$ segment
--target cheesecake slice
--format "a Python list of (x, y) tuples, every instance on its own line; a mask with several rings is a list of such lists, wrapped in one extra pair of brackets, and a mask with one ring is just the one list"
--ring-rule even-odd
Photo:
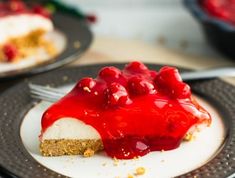
[(100, 150), (103, 150), (103, 144), (101, 138), (99, 134), (92, 126), (88, 125), (81, 121), (77, 119), (73, 118), (63, 118), (58, 120), (50, 127), (44, 132), (41, 138), (40, 150), (43, 156), (50, 156), (73, 155), (78, 155), (78, 154), (86, 156), (86, 153), (90, 150), (92, 150), (92, 152), (96, 152)]
[[(37, 52), (39, 48), (43, 49), (48, 55), (53, 57), (57, 53), (55, 47), (52, 42), (48, 41), (45, 35), (54, 30), (53, 24), (50, 18), (50, 13), (42, 6), (37, 5), (32, 7), (27, 6), (23, 1), (19, 0), (10, 0), (8, 1), (0, 2), (0, 63), (10, 64), (13, 63), (18, 63)], [(35, 61), (36, 63), (41, 61)]]
[(122, 71), (112, 66), (102, 68), (96, 78), (85, 77), (81, 79), (71, 91), (65, 96), (47, 109), (43, 115), (41, 123), (40, 148), (42, 155), (47, 156), (75, 155), (79, 154), (89, 156), (98, 151), (104, 150), (108, 156), (123, 159), (129, 159), (140, 156), (143, 156), (152, 151), (171, 150), (177, 148), (185, 137), (193, 134), (198, 127), (210, 125), (211, 121), (210, 115), (205, 109), (201, 107), (193, 97), (189, 86), (183, 82), (176, 68), (166, 66), (157, 71), (148, 69), (145, 65), (136, 61), (129, 64), (128, 63)]

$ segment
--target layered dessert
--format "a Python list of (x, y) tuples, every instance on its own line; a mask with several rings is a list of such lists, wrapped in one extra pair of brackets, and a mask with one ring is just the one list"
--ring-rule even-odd
[(100, 150), (104, 150), (108, 156), (120, 159), (129, 159), (144, 155), (152, 151), (171, 150), (179, 147), (183, 139), (188, 137), (198, 130), (197, 128), (210, 125), (211, 121), (210, 115), (204, 108), (200, 106), (192, 95), (189, 85), (183, 82), (177, 69), (173, 67), (166, 66), (157, 71), (148, 69), (143, 63), (136, 61), (126, 65), (123, 70), (111, 66), (102, 68), (99, 72), (97, 78), (86, 77), (81, 79), (69, 93), (57, 102), (51, 105), (45, 112), (42, 117), (41, 123), (40, 150), (43, 156), (80, 155), (89, 156)]
[(47, 9), (42, 6), (38, 5), (31, 7), (27, 6), (23, 1), (19, 0), (10, 0), (8, 1), (0, 2), (0, 63), (16, 63), (36, 53), (38, 49), (46, 51), (47, 54), (52, 57), (56, 54), (56, 49), (52, 43), (45, 38), (45, 34), (53, 31), (53, 25), (52, 21), (50, 17), (50, 13)]

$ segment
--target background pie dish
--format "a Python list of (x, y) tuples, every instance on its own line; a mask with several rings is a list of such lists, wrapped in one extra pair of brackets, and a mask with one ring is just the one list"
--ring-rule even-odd
[[(3, 106), (0, 112), (2, 116), (0, 120), (0, 124), (5, 126), (0, 132), (0, 144), (3, 145), (0, 151), (0, 166), (15, 176), (24, 177), (37, 177), (58, 176), (58, 174), (43, 166), (32, 158), (32, 157), (27, 150), (28, 149), (27, 145), (23, 145), (22, 141), (25, 143), (22, 133), (26, 131), (23, 126), (20, 128), (24, 117), (28, 112), (37, 102), (31, 99), (28, 94), (28, 82), (37, 84), (48, 85), (57, 87), (74, 83), (79, 78), (86, 76), (94, 76), (101, 67), (106, 65), (94, 65), (90, 66), (85, 66), (78, 68), (63, 69), (35, 77), (10, 89), (0, 96), (0, 104)], [(235, 101), (233, 95), (235, 90), (233, 86), (216, 79), (191, 83), (194, 94), (201, 96), (204, 100), (208, 102), (220, 113), (225, 130), (224, 141), (221, 141), (221, 145), (217, 151), (213, 155), (208, 162), (193, 171), (184, 174), (180, 177), (191, 177), (195, 176), (200, 177), (226, 177), (231, 175), (235, 170), (235, 165), (234, 152), (235, 144), (234, 140), (235, 134), (234, 130), (235, 126), (235, 117), (233, 113)], [(88, 167), (84, 171), (88, 171), (92, 172), (91, 169), (98, 163), (103, 170), (108, 172), (109, 166), (103, 167), (99, 161), (95, 162), (91, 162), (93, 158), (89, 158), (84, 164)], [(126, 168), (123, 166), (116, 166), (111, 165), (113, 170), (120, 172), (120, 167)], [(67, 168), (73, 167), (74, 163), (68, 158)], [(156, 65), (147, 65), (152, 69), (157, 69), (160, 67)], [(80, 160), (81, 165), (84, 160), (76, 156), (75, 160)], [(140, 162), (136, 162), (136, 166), (141, 166), (142, 163), (140, 158)], [(84, 175), (82, 170), (82, 172), (77, 171), (78, 176)], [(54, 158), (49, 158), (48, 162), (53, 162)], [(123, 65), (114, 65), (118, 67), (123, 67)], [(15, 91), (20, 91), (22, 91), (20, 95)], [(105, 157), (101, 153), (98, 157)], [(21, 103), (17, 106), (12, 103)], [(60, 165), (60, 161), (55, 165)], [(131, 163), (134, 165), (135, 161)], [(65, 81), (65, 75), (67, 79)], [(21, 134), (22, 138), (20, 136), (20, 130)], [(160, 160), (158, 164), (161, 164)], [(119, 176), (118, 174), (114, 176)]]

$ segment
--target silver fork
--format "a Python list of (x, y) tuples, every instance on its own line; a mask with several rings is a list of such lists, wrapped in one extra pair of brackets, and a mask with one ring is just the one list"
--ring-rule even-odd
[(55, 102), (61, 98), (65, 95), (66, 95), (66, 92), (62, 92), (61, 90), (45, 86), (38, 85), (34, 84), (29, 84), (30, 94), (31, 97), (33, 98), (42, 100), (51, 102)]
[[(231, 76), (235, 77), (235, 68), (233, 67), (227, 67), (225, 68), (220, 68), (205, 70), (189, 72), (185, 72), (181, 74), (182, 79), (185, 81), (201, 79), (207, 79), (226, 76)], [(49, 87), (41, 86), (42, 85), (29, 84), (30, 92), (31, 97), (37, 99), (43, 100), (51, 102), (55, 102), (65, 95), (66, 95), (66, 92), (61, 91), (61, 90)]]

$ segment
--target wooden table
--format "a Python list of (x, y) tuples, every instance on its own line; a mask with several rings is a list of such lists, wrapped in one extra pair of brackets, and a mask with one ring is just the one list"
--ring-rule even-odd
[[(155, 46), (146, 44), (140, 41), (131, 41), (122, 39), (118, 39), (107, 37), (96, 37), (91, 47), (80, 59), (69, 65), (64, 67), (76, 66), (97, 63), (127, 62), (133, 60), (139, 60), (148, 63), (164, 64), (173, 65), (195, 69), (199, 69), (215, 67), (226, 66), (235, 66), (235, 62), (231, 60), (223, 59), (223, 60), (215, 58), (209, 58), (184, 54), (184, 53), (164, 48), (164, 46)], [(13, 85), (20, 80), (13, 80), (15, 81), (1, 82), (0, 85), (0, 92), (2, 92), (6, 89)], [(235, 78), (222, 78), (230, 83), (235, 85)]]

